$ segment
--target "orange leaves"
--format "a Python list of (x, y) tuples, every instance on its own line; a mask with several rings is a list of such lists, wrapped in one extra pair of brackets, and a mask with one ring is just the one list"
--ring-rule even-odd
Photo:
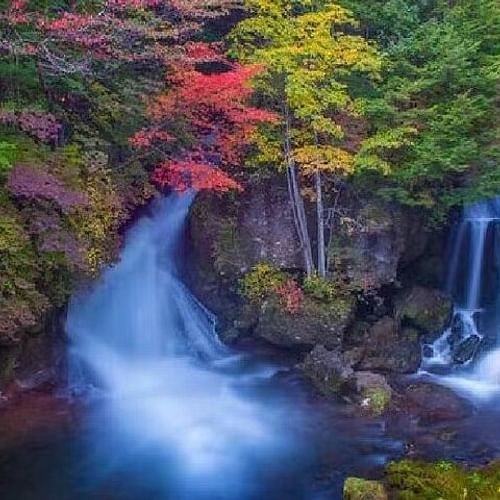
[(276, 288), (276, 292), (278, 296), (283, 307), (291, 314), (297, 314), (300, 309), (304, 295), (302, 289), (298, 285), (295, 280), (289, 278), (285, 283)]

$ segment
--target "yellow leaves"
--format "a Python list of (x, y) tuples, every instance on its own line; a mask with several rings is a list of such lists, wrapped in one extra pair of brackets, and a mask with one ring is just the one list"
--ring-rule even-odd
[(252, 155), (252, 161), (258, 165), (272, 165), (279, 170), (283, 163), (283, 144), (279, 137), (273, 136), (272, 131), (269, 130), (268, 133), (256, 132), (251, 139), (251, 142), (258, 152), (254, 155)]
[(304, 175), (312, 175), (317, 171), (330, 173), (349, 174), (353, 172), (354, 164), (354, 158), (352, 154), (340, 148), (328, 145), (317, 145), (313, 146), (304, 146), (295, 150), (294, 155), (294, 160), (300, 165), (301, 171)]
[(85, 191), (88, 199), (88, 206), (79, 214), (74, 217), (74, 223), (79, 237), (87, 246), (86, 259), (91, 273), (97, 273), (101, 267), (112, 259), (116, 244), (115, 239), (119, 227), (125, 215), (122, 208), (120, 199), (113, 186), (109, 169), (97, 162), (93, 162), (88, 167), (88, 174)]

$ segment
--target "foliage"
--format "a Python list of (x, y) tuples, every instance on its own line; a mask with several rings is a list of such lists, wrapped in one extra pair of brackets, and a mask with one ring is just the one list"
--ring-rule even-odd
[[(146, 121), (144, 96), (155, 95), (174, 83), (165, 79), (167, 68), (184, 61), (202, 61), (209, 56), (204, 45), (192, 42), (201, 36), (205, 23), (227, 13), (236, 4), (231, 0), (203, 0), (166, 2), (155, 0), (104, 0), (76, 2), (29, 2), (25, 0), (3, 1), (0, 16), (0, 221), (0, 335), (5, 342), (18, 342), (18, 333), (36, 325), (48, 309), (65, 303), (69, 295), (86, 275), (95, 273), (116, 257), (120, 241), (120, 229), (133, 210), (154, 194), (142, 150), (136, 153), (129, 145), (129, 136)], [(223, 183), (210, 172), (212, 184)]]
[[(191, 63), (174, 65), (175, 74), (172, 78), (172, 87), (168, 93), (154, 98), (149, 106), (149, 114), (153, 123), (150, 127), (139, 131), (131, 140), (135, 146), (146, 148), (164, 146), (162, 155), (168, 158), (158, 164), (153, 174), (153, 180), (162, 187), (168, 185), (179, 191), (183, 191), (190, 188), (220, 191), (224, 192), (232, 189), (241, 190), (240, 185), (223, 171), (241, 163), (247, 145), (258, 123), (275, 121), (274, 114), (249, 106), (247, 102), (252, 93), (249, 81), (260, 71), (257, 66), (244, 67), (236, 65), (229, 66), (225, 71), (206, 74), (200, 71)], [(209, 44), (197, 44), (196, 51), (190, 50), (190, 56), (217, 61), (223, 57)], [(189, 137), (190, 148), (182, 148), (183, 137), (176, 145), (172, 130), (180, 124), (185, 124), (185, 136)]]
[(389, 485), (395, 493), (395, 498), (407, 500), (433, 500), (439, 498), (446, 500), (454, 500), (460, 498), (477, 500), (498, 498), (500, 490), (500, 464), (497, 462), (483, 468), (474, 470), (465, 470), (458, 465), (449, 462), (427, 463), (406, 460), (390, 464), (387, 469), (387, 480)]
[(265, 263), (261, 263), (256, 265), (253, 269), (244, 276), (241, 283), (241, 294), (251, 302), (260, 302), (273, 293), (280, 287), (284, 285), (287, 281), (286, 274), (270, 265)]
[(296, 314), (299, 312), (303, 298), (303, 292), (294, 279), (288, 278), (284, 283), (276, 288), (275, 291), (279, 298), (282, 306), (288, 313), (292, 314)]
[(310, 296), (316, 299), (327, 302), (333, 300), (335, 296), (335, 289), (334, 284), (330, 281), (321, 277), (317, 273), (307, 276), (304, 280), (303, 288), (305, 293)]
[(498, 60), (500, 53), (499, 33), (500, 9), (497, 2), (489, 0), (468, 0), (452, 2), (392, 0), (388, 2), (373, 0), (367, 2), (349, 1), (344, 2), (360, 16), (368, 33), (379, 41), (385, 53), (386, 61), (383, 81), (376, 93), (366, 97), (363, 104), (370, 128), (370, 137), (363, 142), (357, 162), (359, 171), (379, 164), (388, 177), (381, 179), (366, 178), (365, 183), (378, 184), (380, 193), (406, 204), (420, 206), (430, 210), (436, 219), (441, 219), (452, 206), (481, 197), (497, 195), (500, 187), (497, 165), (499, 155), (497, 110), (500, 75)]
[[(351, 173), (353, 166), (353, 152), (349, 145), (349, 132), (345, 122), (358, 119), (359, 115), (353, 83), (354, 75), (376, 79), (380, 70), (380, 61), (375, 48), (360, 36), (348, 34), (346, 28), (356, 26), (356, 22), (350, 12), (336, 3), (328, 1), (312, 2), (302, 4), (285, 1), (249, 0), (246, 5), (252, 15), (238, 24), (231, 35), (233, 55), (244, 61), (262, 63), (266, 69), (256, 81), (256, 88), (274, 110), (282, 112), (284, 121), (290, 119), (293, 156), (307, 176), (316, 171)], [(257, 157), (261, 161), (276, 162), (276, 151), (283, 148), (284, 139), (283, 134), (275, 135), (264, 129), (265, 139), (256, 139), (261, 148)], [(282, 153), (281, 164), (285, 160)]]

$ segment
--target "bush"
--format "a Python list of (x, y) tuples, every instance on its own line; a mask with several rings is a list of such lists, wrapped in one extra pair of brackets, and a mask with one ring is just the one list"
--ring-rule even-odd
[(316, 299), (324, 301), (331, 301), (335, 296), (335, 289), (334, 284), (322, 277), (317, 274), (313, 274), (305, 278), (303, 287), (306, 294)]
[(260, 302), (272, 294), (276, 293), (277, 290), (284, 286), (287, 281), (287, 277), (285, 273), (274, 267), (265, 263), (259, 263), (250, 272), (246, 274), (241, 283), (241, 295), (253, 303)]

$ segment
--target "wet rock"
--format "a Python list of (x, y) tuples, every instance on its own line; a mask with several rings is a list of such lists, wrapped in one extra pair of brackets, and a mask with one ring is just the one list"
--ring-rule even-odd
[(374, 290), (384, 285), (396, 282), (398, 274), (398, 267), (403, 262), (411, 262), (420, 256), (426, 247), (428, 234), (423, 228), (423, 219), (419, 213), (404, 209), (400, 206), (385, 202), (364, 191), (361, 198), (358, 192), (355, 196), (344, 195), (340, 200), (343, 210), (349, 215), (342, 218), (337, 227), (329, 250), (332, 274), (342, 281), (348, 281), (352, 287), (362, 290)]
[(415, 286), (395, 299), (395, 307), (396, 317), (402, 321), (426, 333), (442, 332), (450, 322), (452, 310), (452, 303), (448, 296), (439, 290), (419, 286)]
[(385, 317), (375, 323), (366, 333), (362, 342), (363, 354), (361, 361), (355, 366), (362, 370), (378, 370), (386, 372), (399, 373), (412, 373), (416, 371), (420, 365), (421, 361), (421, 350), (418, 333), (412, 329), (401, 329), (398, 321), (393, 318)]
[(343, 495), (343, 500), (388, 500), (388, 496), (384, 486), (381, 482), (352, 477), (348, 477), (344, 482)]
[(237, 200), (224, 198), (212, 193), (203, 193), (197, 196), (190, 213), (190, 232), (197, 261), (203, 266), (211, 269), (220, 276), (230, 279), (237, 279), (250, 270), (258, 263), (264, 262), (280, 268), (299, 269), (303, 266), (301, 253), (297, 239), (286, 185), (282, 179), (274, 178), (264, 182), (249, 182)]
[(342, 344), (345, 331), (352, 320), (354, 309), (354, 300), (349, 297), (338, 297), (327, 303), (305, 297), (298, 312), (294, 314), (288, 313), (277, 300), (271, 299), (266, 300), (257, 311), (256, 325), (253, 331), (254, 335), (276, 345), (289, 348), (300, 348), (309, 349), (319, 343), (330, 349), (339, 348)]
[(303, 362), (299, 365), (299, 369), (311, 380), (316, 388), (324, 395), (333, 395), (338, 394), (351, 379), (354, 373), (354, 371), (347, 360), (337, 351), (329, 351), (324, 346), (318, 345), (307, 355)]
[(463, 419), (472, 415), (473, 411), (473, 406), (466, 400), (459, 396), (450, 389), (446, 387), (426, 382), (416, 382), (403, 387), (398, 388), (395, 403), (393, 410), (406, 418), (413, 420), (419, 425), (425, 425)]
[(383, 375), (370, 372), (359, 371), (354, 373), (353, 377), (357, 392), (360, 397), (359, 403), (363, 411), (373, 416), (379, 416), (384, 413), (388, 407), (391, 400), (392, 390), (386, 379)]
[(456, 363), (463, 364), (471, 360), (476, 352), (481, 342), (481, 338), (477, 335), (472, 335), (466, 339), (455, 347), (453, 351), (453, 359)]
[(428, 358), (432, 358), (434, 355), (434, 348), (430, 345), (425, 345), (424, 344), (422, 353), (423, 357)]

